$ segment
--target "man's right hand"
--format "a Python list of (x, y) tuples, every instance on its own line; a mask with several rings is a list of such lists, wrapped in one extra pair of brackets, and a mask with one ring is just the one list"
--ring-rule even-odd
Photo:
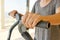
[[(9, 11), (9, 15), (13, 17), (14, 19), (15, 17), (15, 15), (19, 12), (16, 10), (14, 10), (10, 12)], [(22, 15), (23, 17), (23, 14), (19, 13), (21, 17)]]
[(14, 10), (10, 12), (9, 11), (9, 15), (13, 17), (14, 18), (15, 18), (15, 14), (19, 13), (16, 11), (18, 10)]

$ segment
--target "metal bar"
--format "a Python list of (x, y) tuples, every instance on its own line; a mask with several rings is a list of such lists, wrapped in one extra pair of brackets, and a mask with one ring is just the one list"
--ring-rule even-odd
[(29, 12), (29, 0), (27, 0), (26, 7), (26, 12)]
[(12, 26), (9, 31), (9, 36), (7, 40), (10, 40), (13, 29), (19, 24), (21, 18), (19, 14), (16, 14), (16, 18), (17, 20)]

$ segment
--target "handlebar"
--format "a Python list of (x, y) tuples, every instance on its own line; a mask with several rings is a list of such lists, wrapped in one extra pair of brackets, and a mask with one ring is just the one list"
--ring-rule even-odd
[[(21, 15), (17, 13), (15, 16), (17, 21), (12, 26), (9, 32), (9, 37), (8, 37), (8, 40), (10, 40), (13, 29), (18, 25), (20, 25), (18, 26), (18, 29), (21, 34), (25, 40), (26, 39), (26, 40), (33, 40), (29, 33), (27, 32), (27, 28), (22, 24), (22, 22), (21, 22)], [(36, 27), (40, 27), (40, 28), (49, 28), (50, 27), (50, 23), (48, 22), (41, 21), (39, 23), (37, 23)], [(42, 24), (42, 23), (44, 23)], [(41, 26), (42, 25), (42, 26)]]
[[(21, 22), (21, 15), (17, 13), (15, 16), (17, 21), (14, 23), (10, 29), (9, 33), (8, 40), (10, 40), (13, 29), (19, 24), (21, 26), (17, 26), (19, 27), (19, 31), (25, 40), (33, 40), (29, 33), (26, 31), (28, 29), (25, 27), (24, 26)], [(25, 30), (24, 31), (24, 29), (25, 29)], [(22, 30), (23, 30), (23, 31), (22, 32)]]

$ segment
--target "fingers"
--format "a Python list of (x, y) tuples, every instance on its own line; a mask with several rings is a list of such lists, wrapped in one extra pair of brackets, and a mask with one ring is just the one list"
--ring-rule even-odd
[(21, 18), (23, 24), (25, 24), (25, 22), (28, 16), (28, 14), (24, 14), (26, 15), (22, 16), (22, 20)]
[(31, 25), (34, 19), (33, 20), (34, 15), (32, 16), (30, 16), (30, 21), (29, 19), (28, 24), (31, 28)]
[(9, 12), (9, 15), (15, 18), (15, 14), (18, 12), (16, 10), (12, 10), (14, 11)]
[(40, 15), (29, 13), (25, 15), (22, 17), (22, 23), (28, 28), (34, 28), (36, 24), (40, 21)]
[(28, 23), (28, 24), (32, 29), (33, 27), (32, 25), (33, 23), (36, 18), (36, 14), (33, 14), (33, 15), (30, 19)]
[(22, 23), (28, 28), (30, 28), (29, 24), (28, 26), (28, 21), (29, 21), (32, 15), (33, 14), (27, 13), (23, 16), (22, 17)]
[(25, 23), (27, 27), (31, 28), (31, 25), (30, 27), (29, 22), (33, 14), (29, 13), (28, 17), (27, 18)]
[(27, 22), (27, 24), (29, 27), (30, 28), (34, 28), (36, 24), (40, 21), (40, 15), (34, 14), (33, 13), (31, 17), (31, 14), (30, 17)]
[(36, 15), (36, 20), (35, 18), (32, 24), (32, 27), (36, 26), (36, 25), (40, 20), (41, 22), (40, 15)]

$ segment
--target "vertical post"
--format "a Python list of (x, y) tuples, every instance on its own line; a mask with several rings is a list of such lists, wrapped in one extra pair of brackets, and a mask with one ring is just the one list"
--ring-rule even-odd
[(1, 0), (1, 28), (4, 28), (4, 20), (5, 22), (4, 15), (4, 0)]
[(27, 1), (26, 5), (27, 3), (26, 8), (26, 12), (29, 12), (29, 0), (27, 0)]
[[(27, 0), (26, 7), (26, 13), (30, 12), (29, 11), (29, 1), (31, 0)], [(29, 30), (26, 31), (29, 32)]]
[(0, 31), (1, 29), (1, 0), (0, 1)]

